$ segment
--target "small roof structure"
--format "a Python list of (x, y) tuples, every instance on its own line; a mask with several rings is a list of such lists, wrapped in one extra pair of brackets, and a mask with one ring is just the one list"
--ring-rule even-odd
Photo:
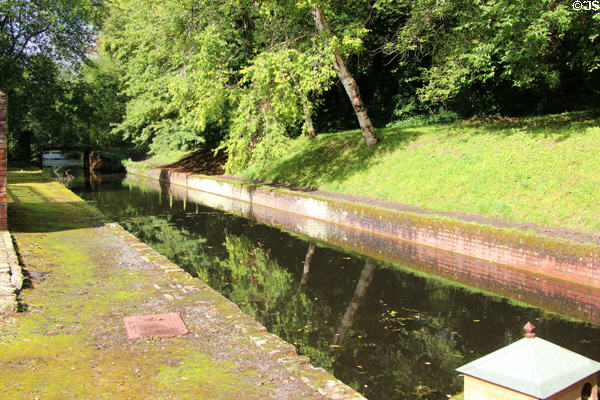
[(528, 335), (522, 339), (457, 369), (458, 372), (540, 399), (545, 399), (600, 371), (600, 363), (592, 360), (559, 346), (537, 337), (529, 331)]

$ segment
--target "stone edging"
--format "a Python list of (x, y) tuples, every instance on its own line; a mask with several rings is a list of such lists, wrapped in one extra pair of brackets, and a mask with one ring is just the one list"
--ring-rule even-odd
[(18, 302), (17, 301), (17, 295), (23, 284), (23, 277), (22, 270), (15, 251), (11, 235), (8, 231), (2, 231), (0, 239), (0, 313), (4, 313), (17, 311)]
[(382, 208), (330, 198), (326, 196), (250, 183), (219, 177), (186, 174), (153, 168), (144, 168), (129, 164), (127, 168), (128, 173), (244, 202), (253, 205), (262, 206), (401, 241), (416, 244), (495, 263), (531, 273), (600, 289), (600, 246), (579, 244), (533, 235), (525, 232), (454, 220), (442, 217)]
[[(237, 331), (247, 337), (269, 356), (275, 357), (278, 362), (293, 375), (298, 377), (308, 386), (328, 399), (335, 400), (366, 400), (363, 396), (333, 376), (322, 368), (317, 368), (311, 365), (309, 357), (299, 356), (296, 352), (296, 348), (274, 334), (267, 332), (265, 327), (246, 314), (235, 304), (197, 278), (195, 278), (152, 248), (139, 240), (132, 234), (116, 223), (108, 223), (107, 225), (117, 235), (138, 252), (143, 259), (159, 268), (179, 283), (172, 286), (181, 288), (182, 292), (193, 291), (193, 285), (201, 285), (203, 290), (211, 291), (217, 302), (216, 306), (234, 326)], [(165, 293), (165, 297), (172, 296)]]

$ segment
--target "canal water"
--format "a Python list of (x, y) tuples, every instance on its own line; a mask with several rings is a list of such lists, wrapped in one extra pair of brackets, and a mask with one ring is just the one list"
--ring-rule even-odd
[(108, 217), (240, 306), (245, 313), (252, 315), (272, 332), (295, 345), (299, 354), (309, 356), (313, 365), (323, 367), (370, 399), (446, 399), (462, 390), (462, 379), (453, 369), (521, 338), (523, 327), (528, 320), (536, 324), (538, 336), (594, 359), (600, 360), (600, 330), (597, 326), (486, 293), (398, 265), (378, 261), (244, 218), (190, 202), (185, 202), (120, 176), (106, 176), (85, 182), (81, 177), (68, 182), (71, 189), (95, 205)]

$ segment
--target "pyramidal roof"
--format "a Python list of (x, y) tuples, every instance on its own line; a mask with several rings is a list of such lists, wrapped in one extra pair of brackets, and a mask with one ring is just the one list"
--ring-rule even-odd
[(540, 399), (545, 399), (561, 391), (600, 370), (600, 363), (592, 360), (537, 337), (524, 338), (512, 344), (456, 369), (460, 373), (493, 383)]

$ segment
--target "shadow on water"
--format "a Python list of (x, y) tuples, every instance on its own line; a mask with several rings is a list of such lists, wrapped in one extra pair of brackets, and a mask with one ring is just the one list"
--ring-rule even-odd
[(445, 399), (461, 390), (462, 381), (453, 369), (522, 337), (521, 327), (528, 321), (535, 322), (539, 336), (593, 358), (600, 353), (600, 329), (587, 323), (567, 319), (538, 308), (519, 305), (499, 296), (494, 296), (414, 272), (400, 266), (381, 262), (288, 232), (195, 203), (186, 195), (179, 200), (170, 187), (159, 191), (132, 181), (121, 182), (117, 180), (73, 188), (83, 197), (95, 203), (104, 213), (189, 272), (206, 282), (265, 325), (267, 329), (295, 345), (299, 353), (309, 356), (313, 364), (327, 369), (370, 399)]

